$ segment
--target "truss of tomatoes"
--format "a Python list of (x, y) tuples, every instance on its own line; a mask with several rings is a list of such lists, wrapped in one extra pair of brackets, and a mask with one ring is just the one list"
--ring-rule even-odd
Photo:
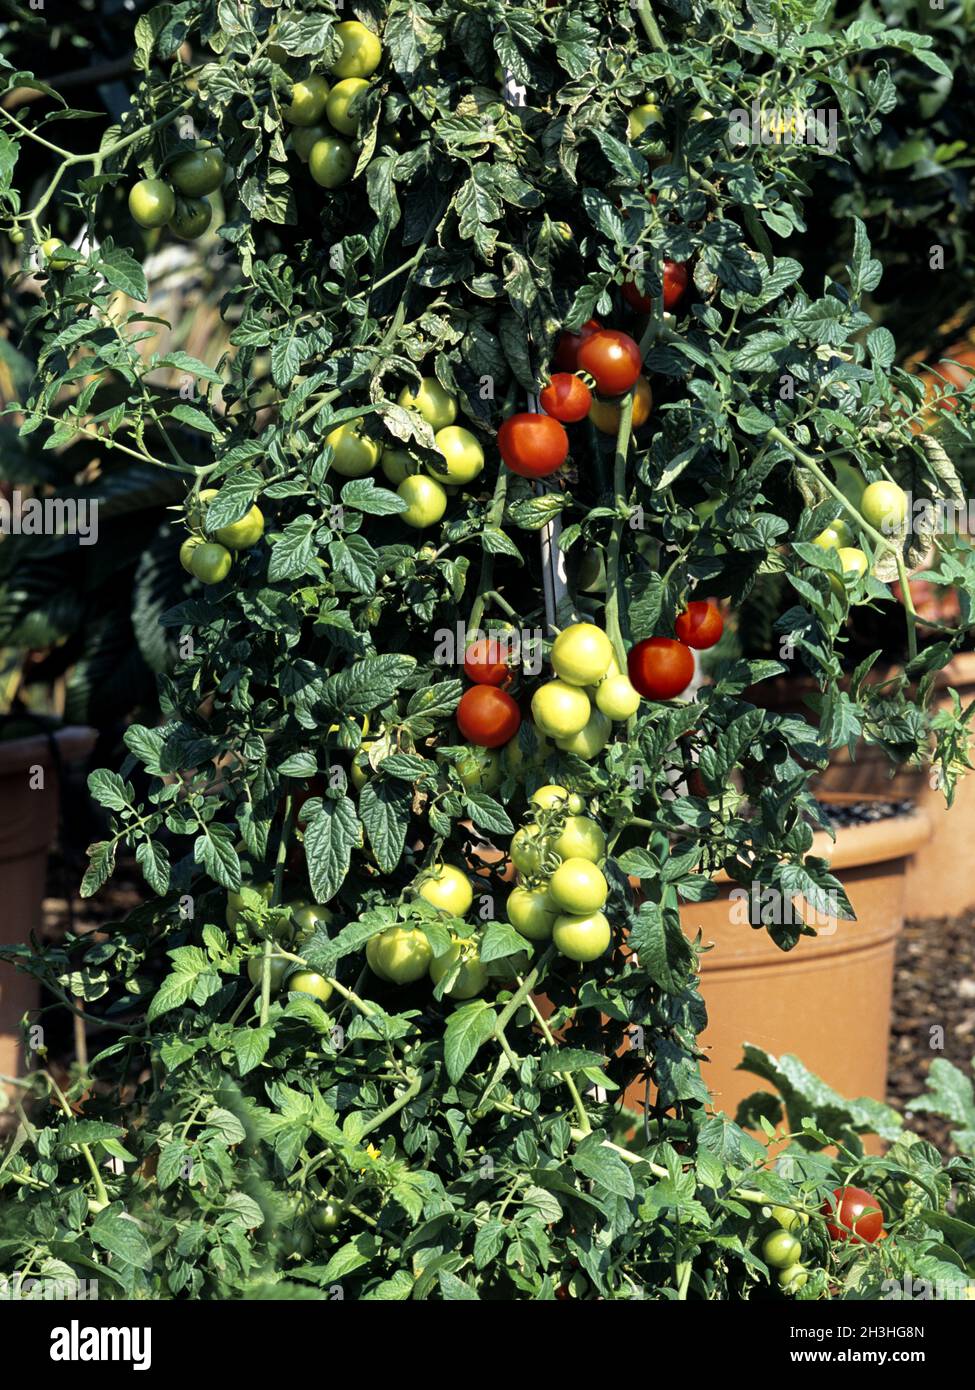
[(657, 636), (638, 642), (628, 653), (628, 674), (631, 684), (645, 699), (666, 700), (675, 698), (686, 690), (694, 675), (693, 650), (704, 650), (714, 646), (722, 637), (724, 622), (718, 607), (709, 601), (695, 600), (678, 616), (675, 625), (676, 638)]

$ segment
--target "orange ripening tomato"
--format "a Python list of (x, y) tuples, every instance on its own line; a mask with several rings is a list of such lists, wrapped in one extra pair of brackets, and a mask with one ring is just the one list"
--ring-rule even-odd
[(555, 373), (538, 398), (544, 412), (558, 421), (565, 423), (573, 423), (584, 419), (588, 414), (592, 400), (592, 396), (588, 386), (577, 376), (571, 373)]
[(638, 345), (630, 336), (617, 330), (601, 330), (585, 340), (580, 347), (578, 354), (579, 368), (593, 378), (600, 393), (607, 395), (619, 395), (633, 388), (641, 373), (642, 357)]
[(526, 478), (540, 478), (552, 474), (561, 466), (568, 454), (569, 444), (568, 436), (562, 424), (547, 414), (524, 412), (512, 416), (505, 420), (498, 432), (497, 440), (502, 459), (510, 470)]
[(505, 687), (511, 683), (513, 674), (507, 658), (507, 647), (496, 639), (480, 638), (471, 644), (466, 650), (464, 664), (465, 673), (473, 683), (499, 687)]
[(554, 359), (554, 366), (560, 371), (570, 373), (574, 372), (577, 367), (578, 350), (584, 340), (601, 329), (601, 324), (596, 319), (589, 319), (578, 332), (564, 331), (559, 338)]
[[(620, 406), (617, 401), (609, 401), (594, 396), (590, 412), (590, 418), (594, 426), (601, 432), (613, 435), (618, 434), (620, 419)], [(646, 423), (650, 416), (653, 403), (652, 391), (647, 379), (641, 375), (634, 389), (632, 416), (632, 427), (637, 430)]]
[(459, 702), (456, 713), (456, 720), (461, 733), (468, 742), (485, 748), (495, 748), (507, 743), (517, 734), (521, 721), (521, 714), (518, 706), (511, 696), (504, 691), (492, 685), (476, 684), (466, 691)]
[(716, 605), (706, 601), (700, 600), (689, 602), (687, 609), (676, 619), (675, 630), (678, 639), (691, 648), (702, 650), (712, 647), (720, 640), (724, 627), (723, 617)]
[(694, 659), (691, 650), (682, 642), (667, 637), (655, 637), (639, 642), (628, 654), (628, 673), (631, 684), (645, 698), (656, 700), (672, 699), (683, 692), (690, 683), (694, 673)]

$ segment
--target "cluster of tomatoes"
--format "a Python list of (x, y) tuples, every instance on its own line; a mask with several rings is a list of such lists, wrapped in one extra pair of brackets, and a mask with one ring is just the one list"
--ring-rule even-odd
[(633, 687), (645, 698), (659, 700), (673, 699), (685, 691), (694, 676), (693, 650), (707, 650), (720, 640), (724, 625), (720, 611), (715, 604), (704, 600), (693, 600), (678, 617), (675, 624), (676, 638), (657, 636), (638, 642), (628, 653), (628, 675)]
[[(302, 946), (319, 926), (328, 927), (334, 916), (328, 907), (299, 898), (267, 913), (268, 933), (281, 948), (300, 953)], [(333, 995), (333, 986), (326, 978), (314, 972), (298, 967), (286, 956), (272, 955), (269, 962), (271, 992), (276, 993), (286, 986), (288, 992), (306, 994), (325, 1004)], [(232, 932), (245, 923), (241, 921), (250, 907), (245, 892), (229, 891), (224, 918)], [(258, 901), (269, 907), (273, 893), (273, 882), (264, 881), (246, 885), (248, 892)], [(262, 983), (264, 963), (262, 954), (254, 954), (247, 961), (247, 976), (253, 986), (260, 987)]]
[(129, 192), (128, 203), (132, 218), (145, 229), (166, 227), (183, 240), (195, 240), (205, 233), (211, 224), (213, 209), (208, 197), (222, 185), (226, 169), (224, 157), (218, 149), (209, 146), (175, 155), (163, 168), (164, 177), (144, 178), (135, 183)]
[(233, 564), (234, 552), (255, 546), (264, 534), (265, 520), (261, 509), (255, 504), (250, 507), (243, 517), (216, 530), (211, 538), (206, 529), (205, 517), (208, 505), (217, 494), (217, 489), (204, 489), (188, 506), (188, 517), (191, 533), (180, 547), (180, 562), (185, 570), (206, 585), (220, 583), (228, 576)]
[[(355, 20), (339, 23), (334, 30), (343, 43), (341, 53), (330, 69), (330, 75), (339, 79), (331, 87), (324, 76), (315, 74), (293, 84), (290, 104), (282, 110), (285, 118), (295, 128), (291, 144), (298, 157), (307, 164), (312, 178), (320, 186), (331, 189), (343, 184), (351, 177), (356, 160), (352, 145), (340, 136), (353, 137), (357, 134), (363, 95), (370, 87), (369, 80), (382, 60), (383, 48), (379, 38), (363, 24)], [(287, 54), (277, 45), (271, 42), (268, 51), (273, 60), (282, 64), (287, 63)], [(329, 125), (321, 124), (323, 116)]]
[[(891, 481), (879, 480), (866, 486), (859, 500), (859, 511), (868, 525), (886, 536), (896, 536), (902, 532), (907, 520), (908, 498), (904, 490)], [(814, 543), (822, 548), (835, 550), (844, 574), (851, 574), (858, 578), (866, 574), (869, 566), (868, 558), (863, 549), (854, 545), (854, 535), (848, 523), (843, 518), (837, 518), (814, 538)], [(830, 585), (839, 596), (843, 593), (842, 581), (835, 575), (830, 575)]]
[[(853, 1186), (846, 1186), (835, 1189), (822, 1208), (828, 1234), (833, 1241), (872, 1244), (883, 1237), (883, 1211), (877, 1200), (869, 1191)], [(809, 1223), (809, 1213), (777, 1205), (770, 1214), (776, 1229), (766, 1235), (762, 1244), (762, 1256), (768, 1266), (777, 1271), (777, 1282), (785, 1292), (797, 1292), (808, 1281), (808, 1269), (802, 1262), (802, 1233)]]
[[(368, 940), (365, 956), (371, 969), (381, 980), (396, 984), (414, 983), (427, 974), (435, 986), (447, 979), (443, 994), (459, 1001), (471, 999), (483, 991), (489, 980), (488, 970), (480, 958), (476, 936), (451, 933), (451, 943), (445, 952), (435, 956), (427, 935), (419, 928), (397, 925)], [(473, 893), (468, 876), (455, 866), (438, 861), (422, 879), (417, 890), (420, 897), (436, 908), (454, 918), (463, 918), (472, 906)]]

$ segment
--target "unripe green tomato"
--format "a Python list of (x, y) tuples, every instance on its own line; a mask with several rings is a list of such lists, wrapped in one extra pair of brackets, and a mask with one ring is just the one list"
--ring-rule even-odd
[(41, 243), (41, 251), (45, 262), (53, 271), (67, 270), (73, 263), (70, 257), (59, 254), (65, 243), (59, 238), (51, 237)]
[(130, 212), (134, 220), (141, 226), (148, 229), (161, 227), (170, 222), (176, 212), (176, 200), (172, 187), (164, 180), (147, 178), (139, 181), (130, 190), (128, 202)]
[(292, 147), (302, 162), (307, 163), (312, 149), (316, 143), (332, 136), (331, 128), (319, 123), (308, 127), (296, 127), (291, 136)]
[(808, 1271), (802, 1264), (798, 1262), (788, 1267), (779, 1270), (777, 1274), (777, 1281), (781, 1287), (789, 1291), (795, 1291), (803, 1287), (808, 1282)]
[(597, 710), (612, 721), (624, 721), (636, 713), (639, 707), (641, 698), (638, 691), (634, 688), (626, 675), (618, 674), (606, 677), (596, 688), (595, 697)]
[(569, 737), (556, 739), (556, 746), (563, 751), (571, 753), (588, 761), (596, 757), (606, 745), (612, 733), (612, 724), (610, 719), (596, 708), (591, 713), (590, 718), (582, 729)]
[(168, 168), (167, 177), (177, 192), (191, 198), (202, 198), (219, 188), (223, 180), (226, 167), (222, 153), (213, 147), (181, 154)]
[(553, 926), (553, 942), (561, 954), (572, 960), (580, 962), (591, 962), (604, 954), (611, 943), (612, 934), (608, 918), (599, 910), (583, 915), (559, 915)]
[(646, 102), (630, 110), (628, 118), (628, 132), (630, 140), (637, 139), (648, 127), (662, 126), (662, 114), (659, 105), (655, 102)]
[(512, 838), (510, 849), (510, 857), (516, 869), (521, 873), (527, 875), (536, 875), (542, 870), (543, 856), (550, 847), (550, 841), (543, 835), (537, 825), (529, 825), (519, 829)]
[(193, 550), (190, 556), (190, 566), (192, 574), (203, 584), (210, 585), (222, 582), (230, 572), (233, 561), (229, 550), (219, 543), (205, 542)]
[(549, 892), (563, 913), (581, 916), (588, 916), (602, 908), (608, 896), (609, 886), (603, 873), (593, 862), (579, 857), (565, 859), (553, 873), (549, 882)]
[(439, 983), (453, 967), (455, 963), (463, 957), (456, 980), (445, 992), (449, 997), (460, 1000), (470, 999), (480, 994), (486, 986), (489, 976), (486, 966), (481, 962), (476, 951), (459, 943), (454, 943), (443, 955), (435, 957), (430, 962), (429, 975), (435, 985)]
[(264, 532), (265, 524), (263, 513), (255, 503), (242, 518), (218, 529), (215, 533), (215, 539), (221, 544), (231, 549), (237, 550), (250, 548), (260, 540)]
[(403, 523), (414, 529), (424, 529), (439, 522), (446, 511), (448, 499), (443, 486), (433, 478), (422, 475), (411, 475), (404, 478), (397, 488), (397, 495), (407, 504), (407, 510), (399, 514)]
[(454, 765), (460, 780), (467, 790), (482, 790), (490, 794), (499, 788), (502, 778), (500, 750), (471, 745)]
[(193, 553), (197, 547), (204, 543), (200, 537), (194, 536), (189, 536), (182, 544), (180, 548), (179, 555), (180, 564), (188, 574), (193, 574), (192, 566), (191, 562)]
[(301, 127), (313, 126), (319, 121), (325, 111), (330, 92), (328, 84), (322, 75), (312, 74), (307, 78), (295, 83), (292, 88), (291, 103), (281, 111), (285, 118), (290, 124)]
[(576, 858), (584, 859), (596, 863), (604, 858), (606, 846), (605, 836), (600, 826), (591, 818), (578, 815), (570, 815), (566, 820), (562, 829), (553, 842), (553, 850), (564, 860)]
[[(279, 991), (291, 966), (291, 962), (273, 956), (270, 961), (270, 990), (275, 993)], [(248, 959), (247, 970), (248, 977), (252, 985), (262, 987), (264, 956), (255, 954)]]
[(343, 1205), (331, 1200), (327, 1200), (313, 1207), (310, 1217), (311, 1224), (320, 1234), (333, 1234), (341, 1224), (343, 1216)]
[(303, 993), (315, 998), (324, 1003), (328, 1002), (333, 992), (333, 986), (329, 981), (317, 973), (308, 971), (299, 971), (287, 979), (287, 992)]
[(195, 240), (204, 234), (209, 227), (212, 219), (212, 207), (206, 198), (181, 198), (177, 201), (175, 213), (168, 224), (170, 230), (179, 238), (185, 240)]
[(762, 1257), (769, 1266), (778, 1269), (785, 1269), (797, 1263), (800, 1259), (802, 1251), (800, 1242), (795, 1236), (780, 1228), (766, 1236), (762, 1245)]
[(907, 517), (907, 509), (908, 501), (906, 493), (897, 484), (884, 480), (869, 483), (860, 500), (860, 511), (868, 524), (885, 535), (894, 535), (902, 530)]
[(441, 384), (435, 377), (423, 377), (419, 388), (415, 394), (407, 387), (403, 388), (398, 397), (398, 404), (407, 409), (416, 411), (435, 433), (453, 424), (457, 416), (457, 401)]
[(467, 876), (454, 865), (439, 863), (432, 866), (432, 876), (425, 879), (418, 889), (419, 895), (433, 906), (454, 916), (463, 917), (470, 908), (473, 901), (473, 892)]
[(776, 1206), (771, 1209), (771, 1219), (779, 1226), (788, 1231), (793, 1232), (807, 1226), (810, 1220), (808, 1213), (797, 1211), (786, 1207)]
[(314, 181), (321, 186), (327, 188), (335, 188), (347, 182), (355, 166), (355, 159), (352, 149), (345, 141), (333, 136), (328, 136), (318, 141), (312, 148), (308, 160), (309, 170)]
[(577, 578), (577, 585), (580, 592), (584, 593), (605, 592), (607, 585), (607, 578), (605, 564), (605, 556), (602, 549), (594, 547), (584, 553), (580, 562)]
[(333, 448), (333, 457), (330, 467), (335, 472), (345, 477), (355, 478), (364, 476), (374, 470), (381, 454), (381, 446), (369, 436), (362, 434), (355, 422), (347, 422), (332, 430), (326, 437), (326, 444)]
[(374, 741), (365, 741), (354, 755), (350, 767), (350, 774), (354, 788), (359, 792), (372, 775), (373, 769), (369, 759), (369, 751), (374, 745)]
[(571, 815), (579, 815), (585, 810), (585, 800), (577, 793), (570, 793), (568, 789), (556, 784), (547, 784), (538, 788), (532, 795), (530, 799), (532, 804), (542, 809), (548, 810), (563, 808), (569, 811)]
[(509, 896), (506, 906), (506, 912), (509, 923), (523, 936), (531, 940), (545, 940), (551, 937), (555, 921), (560, 914), (560, 910), (546, 889), (528, 889), (522, 886), (516, 886)]
[[(233, 930), (237, 924), (240, 913), (244, 907), (245, 900), (241, 893), (233, 890), (228, 890), (225, 912), (225, 920), (228, 927)], [(242, 885), (259, 895), (266, 904), (270, 905), (273, 896), (274, 886), (272, 881), (264, 881)]]
[(432, 957), (432, 950), (426, 936), (421, 930), (401, 927), (392, 927), (367, 943), (367, 960), (376, 974), (391, 983), (406, 984), (415, 982), (427, 973)]
[(16, 246), (22, 245), (25, 240), (25, 232), (20, 228), (15, 226), (8, 233), (11, 243)]
[(837, 553), (844, 572), (853, 573), (861, 577), (866, 574), (868, 567), (867, 557), (861, 548), (849, 547), (841, 547)]
[[(370, 83), (362, 78), (345, 78), (337, 83), (328, 95), (324, 110), (330, 123), (341, 135), (354, 136), (357, 132), (361, 111), (361, 98), (369, 89)], [(319, 111), (314, 119), (318, 120)]]
[(358, 21), (344, 21), (336, 26), (335, 34), (342, 39), (343, 47), (340, 56), (331, 69), (332, 73), (341, 78), (368, 78), (375, 72), (382, 58), (382, 45), (378, 37)]
[(315, 903), (309, 903), (303, 900), (298, 900), (288, 904), (297, 937), (304, 940), (309, 936), (320, 926), (328, 927), (334, 919), (334, 914), (328, 907)]
[(559, 679), (572, 685), (581, 686), (595, 685), (606, 676), (614, 655), (611, 642), (605, 632), (592, 623), (573, 623), (556, 637), (551, 654), (552, 667)]
[(442, 465), (431, 463), (427, 465), (432, 476), (442, 483), (464, 485), (473, 481), (483, 470), (485, 460), (483, 450), (477, 438), (468, 430), (459, 426), (451, 425), (439, 430), (435, 436), (436, 447), (444, 461)]
[(591, 704), (584, 690), (560, 680), (553, 680), (539, 687), (533, 695), (531, 708), (535, 722), (542, 732), (555, 739), (568, 738), (584, 729), (592, 714)]
[(396, 486), (403, 482), (406, 477), (416, 475), (419, 471), (419, 466), (405, 449), (384, 448), (381, 461), (381, 470), (389, 482)]
[(847, 548), (851, 546), (854, 538), (850, 526), (841, 518), (837, 518), (813, 539), (813, 544), (825, 549), (834, 549)]

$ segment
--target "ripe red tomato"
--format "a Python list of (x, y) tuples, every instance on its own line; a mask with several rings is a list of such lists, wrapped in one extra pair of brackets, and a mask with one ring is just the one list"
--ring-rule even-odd
[(682, 642), (667, 637), (655, 637), (639, 642), (628, 654), (628, 673), (631, 684), (647, 699), (662, 700), (674, 698), (685, 690), (694, 675), (694, 660), (691, 650)]
[(724, 624), (720, 611), (715, 604), (700, 600), (690, 602), (687, 608), (677, 619), (675, 625), (676, 636), (686, 645), (697, 650), (708, 649), (716, 644), (722, 636)]
[(630, 280), (625, 282), (622, 287), (622, 293), (625, 300), (637, 313), (648, 314), (652, 307), (652, 297), (639, 291), (634, 281)]
[(578, 355), (579, 368), (592, 376), (600, 393), (607, 395), (619, 395), (631, 389), (641, 375), (642, 357), (637, 343), (628, 335), (617, 330), (601, 330), (586, 339), (580, 347)]
[(672, 311), (679, 302), (687, 288), (689, 276), (686, 264), (665, 260), (663, 264), (663, 302), (665, 311)]
[(476, 684), (466, 691), (461, 699), (456, 712), (456, 720), (461, 733), (468, 742), (482, 747), (495, 748), (507, 743), (517, 734), (521, 721), (521, 715), (517, 704), (507, 693), (492, 685)]
[(877, 1199), (867, 1190), (849, 1186), (835, 1189), (832, 1200), (827, 1200), (822, 1209), (825, 1216), (834, 1218), (834, 1222), (827, 1220), (827, 1229), (832, 1239), (844, 1241), (851, 1237), (855, 1243), (873, 1243), (881, 1236), (883, 1224), (883, 1212)]
[(465, 654), (464, 667), (465, 673), (472, 682), (483, 685), (502, 687), (509, 685), (512, 679), (512, 671), (507, 659), (508, 649), (504, 643), (488, 638), (480, 638), (468, 647)]
[(569, 444), (567, 433), (560, 422), (545, 414), (524, 412), (512, 416), (505, 420), (498, 432), (497, 441), (503, 461), (511, 471), (528, 478), (538, 478), (550, 475), (561, 466), (568, 454)]
[(578, 350), (585, 339), (601, 329), (601, 325), (596, 319), (590, 319), (582, 327), (578, 333), (566, 331), (561, 334), (558, 342), (554, 359), (554, 365), (562, 372), (571, 373), (576, 370)]
[(542, 408), (548, 415), (561, 422), (572, 423), (582, 420), (589, 412), (592, 396), (588, 386), (577, 376), (571, 373), (556, 373), (540, 394), (540, 401)]

